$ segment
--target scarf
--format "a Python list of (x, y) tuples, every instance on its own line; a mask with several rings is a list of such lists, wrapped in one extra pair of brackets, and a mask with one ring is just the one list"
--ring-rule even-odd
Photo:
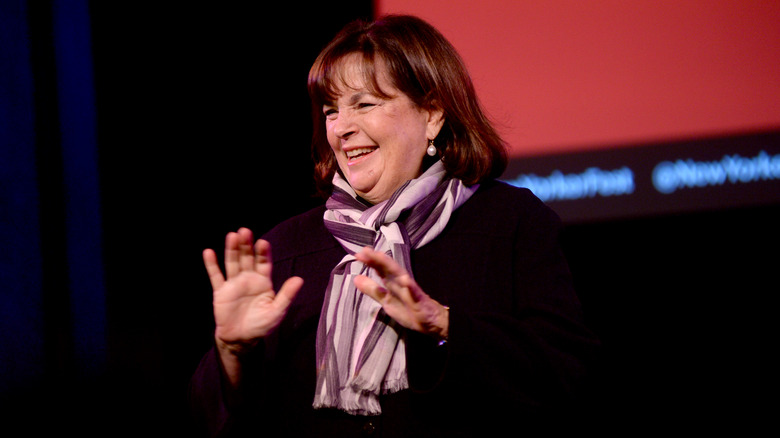
[(324, 221), (326, 227), (346, 250), (347, 254), (332, 271), (319, 322), (316, 344), (317, 381), (313, 407), (318, 408), (334, 407), (355, 415), (377, 415), (381, 413), (379, 395), (398, 391), (408, 387), (403, 327), (386, 314), (379, 303), (356, 289), (352, 279), (358, 275), (365, 275), (382, 285), (381, 279), (376, 272), (355, 259), (354, 254), (367, 245), (387, 254), (411, 274), (410, 251), (431, 242), (444, 229), (452, 213), (474, 193), (478, 186), (466, 187), (459, 179), (445, 179), (444, 165), (439, 160), (417, 179), (408, 181), (387, 200), (373, 206), (367, 205), (360, 201), (348, 182), (337, 173), (334, 177), (333, 195), (327, 200)]

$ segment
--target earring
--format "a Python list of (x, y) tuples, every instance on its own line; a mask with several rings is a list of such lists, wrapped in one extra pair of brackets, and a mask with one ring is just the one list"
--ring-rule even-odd
[(437, 154), (437, 150), (435, 146), (434, 145), (434, 140), (430, 139), (432, 140), (429, 140), (429, 144), (426, 151), (427, 155), (431, 156), (435, 156)]

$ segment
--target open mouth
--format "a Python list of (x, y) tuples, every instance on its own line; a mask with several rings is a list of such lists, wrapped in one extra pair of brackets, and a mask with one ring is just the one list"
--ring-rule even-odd
[(353, 161), (363, 157), (373, 152), (379, 148), (377, 147), (362, 147), (346, 151), (347, 157), (349, 161)]

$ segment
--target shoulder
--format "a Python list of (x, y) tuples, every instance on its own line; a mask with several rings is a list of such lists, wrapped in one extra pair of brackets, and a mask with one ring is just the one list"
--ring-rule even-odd
[(479, 188), (469, 200), (460, 207), (454, 219), (473, 229), (495, 228), (499, 229), (514, 228), (520, 223), (557, 226), (560, 220), (557, 214), (545, 204), (528, 189), (517, 187), (501, 181), (490, 180), (481, 184)]
[(505, 204), (514, 207), (520, 205), (524, 205), (530, 208), (544, 208), (542, 201), (538, 198), (528, 189), (514, 186), (502, 181), (496, 180), (489, 180), (482, 183), (473, 198), (482, 202), (491, 202)]
[(339, 244), (326, 229), (323, 222), (325, 208), (323, 204), (308, 211), (290, 218), (273, 227), (263, 238), (271, 243), (274, 261), (279, 261), (306, 253), (316, 252), (333, 248)]

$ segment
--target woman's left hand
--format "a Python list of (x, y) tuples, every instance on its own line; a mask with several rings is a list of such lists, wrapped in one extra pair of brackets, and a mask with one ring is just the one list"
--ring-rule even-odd
[(383, 286), (366, 276), (357, 276), (354, 280), (355, 286), (363, 293), (369, 296), (381, 304), (386, 313), (404, 327), (442, 339), (447, 339), (448, 335), (449, 317), (449, 309), (433, 299), (422, 290), (409, 273), (390, 257), (385, 254), (367, 247), (355, 255), (357, 259), (375, 270), (383, 280)]

